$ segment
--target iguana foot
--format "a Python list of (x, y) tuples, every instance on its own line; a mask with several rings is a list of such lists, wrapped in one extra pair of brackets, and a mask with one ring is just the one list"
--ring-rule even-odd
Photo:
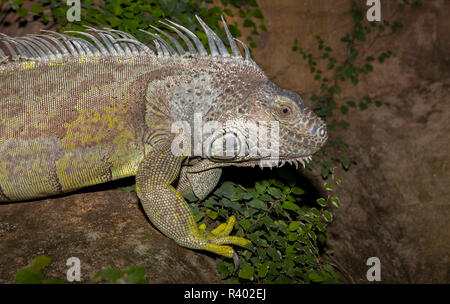
[(205, 231), (205, 225), (203, 224), (199, 226), (199, 230), (203, 232), (203, 238), (205, 235), (207, 239), (207, 243), (199, 248), (200, 249), (206, 250), (226, 257), (235, 259), (235, 265), (236, 263), (236, 255), (232, 247), (226, 245), (237, 245), (243, 247), (252, 242), (244, 238), (235, 236), (229, 236), (232, 230), (236, 220), (234, 216), (231, 216), (226, 223), (221, 224), (210, 232)]

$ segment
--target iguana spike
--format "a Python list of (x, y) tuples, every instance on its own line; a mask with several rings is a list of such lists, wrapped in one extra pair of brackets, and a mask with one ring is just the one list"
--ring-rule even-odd
[(77, 31), (65, 31), (65, 33), (77, 33), (85, 36), (91, 39), (95, 44), (98, 48), (100, 52), (100, 53), (104, 54), (108, 54), (108, 52), (104, 46), (97, 38), (90, 34), (85, 32)]
[[(155, 55), (154, 51), (152, 50), (147, 46), (141, 42), (137, 40), (124, 38), (119, 38), (121, 39), (117, 39), (117, 41), (122, 41), (135, 44), (140, 47), (146, 52), (151, 55)], [(139, 51), (138, 49), (139, 54), (142, 54)]]
[(68, 50), (69, 50), (70, 54), (74, 56), (78, 55), (77, 51), (75, 49), (71, 43), (70, 42), (67, 35), (62, 34), (57, 32), (45, 30), (40, 30), (43, 32), (48, 32), (53, 34), (57, 36), (62, 38), (62, 39), (66, 45)]
[(9, 57), (7, 56), (6, 56), (4, 52), (0, 49), (0, 62), (1, 62), (6, 59)]
[(118, 52), (111, 42), (109, 38), (103, 33), (106, 31), (99, 30), (89, 26), (86, 26), (86, 28), (87, 28), (96, 33), (97, 33), (104, 43), (107, 50), (108, 50), (108, 54), (114, 55), (118, 55)]
[(224, 19), (223, 15), (222, 14), (221, 19), (223, 24), (227, 37), (229, 43), (232, 51), (232, 56), (235, 57), (243, 58), (235, 41), (233, 37), (230, 32), (226, 22)]
[(157, 55), (159, 56), (163, 56), (167, 55), (163, 52), (163, 49), (162, 49), (160, 44), (159, 44), (158, 40), (154, 39), (156, 40), (153, 40), (153, 42), (157, 51)]
[(9, 52), (10, 53), (13, 60), (17, 60), (18, 58), (17, 54), (14, 49), (7, 40), (10, 37), (4, 34), (0, 33), (0, 36), (6, 37), (0, 40), (7, 48)]
[(69, 51), (68, 50), (59, 40), (54, 37), (50, 35), (40, 35), (38, 34), (34, 36), (37, 36), (49, 39), (50, 40), (56, 44), (60, 49), (62, 52), (62, 56), (66, 56), (70, 55)]
[(168, 34), (163, 31), (152, 25), (149, 26), (153, 28), (153, 29), (159, 32), (172, 42), (175, 46), (179, 55), (184, 55), (185, 53), (185, 51), (179, 42), (174, 38)]
[(100, 30), (99, 33), (100, 35), (100, 32), (105, 34), (102, 34), (110, 41), (112, 45), (115, 49), (118, 54), (120, 55), (124, 55), (125, 53), (125, 52), (122, 48), (119, 43), (116, 43), (116, 39), (114, 38), (112, 34), (104, 30)]
[(127, 43), (126, 43), (116, 40), (121, 38), (115, 33), (109, 29), (105, 29), (105, 33), (106, 32), (113, 38), (112, 41), (113, 45), (117, 45), (123, 51), (128, 55), (132, 55), (132, 53)]
[[(10, 41), (17, 45), (21, 45), (23, 47), (31, 54), (32, 58), (39, 58), (39, 54), (30, 46), (24, 41), (22, 41), (18, 39), (14, 40), (12, 40)], [(20, 51), (18, 47), (19, 53)]]
[(44, 44), (45, 44), (46, 47), (53, 52), (58, 59), (61, 59), (63, 56), (61, 52), (56, 48), (48, 41), (42, 38), (41, 39), (41, 35), (29, 35), (31, 36), (35, 39), (39, 41)]
[(86, 54), (82, 45), (75, 39), (72, 38), (74, 37), (69, 37), (68, 35), (68, 42), (73, 44), (74, 45), (78, 56), (85, 56)]
[(215, 56), (218, 55), (219, 55), (219, 53), (216, 46), (215, 41), (212, 34), (211, 33), (212, 30), (204, 23), (202, 19), (197, 16), (199, 15), (195, 15), (196, 19), (198, 20), (204, 31), (207, 37), (211, 55)]
[(184, 31), (194, 42), (199, 54), (202, 55), (207, 55), (207, 52), (203, 45), (197, 36), (189, 30), (183, 26), (180, 25), (167, 19), (168, 22)]
[(246, 44), (240, 40), (236, 38), (233, 39), (237, 41), (244, 47), (245, 53), (245, 60), (250, 61), (251, 59), (250, 53), (248, 48)]
[(165, 56), (166, 55), (172, 55), (177, 54), (175, 50), (163, 39), (160, 36), (141, 29), (138, 30), (142, 32), (143, 32), (153, 37), (158, 41), (160, 42), (160, 45)]
[(74, 37), (74, 38), (71, 39), (78, 41), (76, 42), (80, 43), (80, 44), (87, 56), (94, 56), (94, 54), (99, 55), (100, 53), (98, 49), (89, 42), (83, 39)]
[[(14, 49), (8, 41), (8, 39), (2, 39), (1, 41), (5, 44), (9, 51), (13, 60), (17, 60), (19, 57), (24, 55), (20, 54), (20, 50), (17, 51), (19, 51), (19, 55), (18, 56)], [(9, 36), (4, 35), (7, 37)]]
[(222, 40), (220, 38), (210, 27), (206, 25), (201, 18), (196, 15), (197, 20), (199, 20), (200, 24), (206, 28), (209, 33), (209, 34), (215, 43), (219, 51), (221, 56), (226, 56), (224, 57), (230, 56), (230, 55)]
[(118, 33), (116, 34), (120, 37), (119, 38), (115, 37), (116, 41), (121, 41), (126, 42), (125, 44), (127, 49), (126, 50), (126, 51), (130, 50), (131, 53), (135, 55), (139, 55), (140, 52), (139, 51), (135, 45), (134, 43), (127, 43), (130, 41), (125, 41), (121, 40), (122, 38), (127, 39), (129, 39), (137, 41), (133, 36), (129, 34), (122, 31), (108, 28), (105, 29), (109, 32)]
[(36, 37), (24, 37), (20, 38), (29, 41), (30, 44), (33, 45), (36, 50), (38, 50), (39, 54), (45, 58), (49, 58), (52, 60), (56, 60), (56, 57), (52, 50), (45, 45)]
[(188, 48), (190, 54), (197, 54), (197, 50), (194, 47), (190, 40), (180, 31), (176, 28), (162, 21), (158, 21), (162, 24), (173, 30), (186, 44)]

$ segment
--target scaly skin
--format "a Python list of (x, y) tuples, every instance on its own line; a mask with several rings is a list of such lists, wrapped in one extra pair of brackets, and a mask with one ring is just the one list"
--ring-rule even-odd
[[(210, 44), (210, 55), (206, 55), (202, 46), (193, 39), (195, 49), (188, 45), (190, 53), (172, 49), (162, 41), (156, 44), (158, 55), (122, 32), (118, 35), (127, 39), (110, 45), (118, 36), (112, 37), (107, 44), (102, 32), (94, 31), (101, 43), (91, 44), (66, 36), (56, 42), (55, 35), (26, 40), (0, 37), (0, 202), (19, 201), (70, 192), (88, 186), (135, 175), (137, 193), (148, 217), (161, 232), (182, 246), (210, 251), (227, 257), (236, 257), (231, 245), (246, 246), (250, 241), (240, 237), (229, 236), (235, 221), (234, 216), (210, 232), (198, 226), (183, 196), (192, 193), (202, 200), (215, 188), (224, 166), (256, 166), (261, 160), (270, 161), (271, 166), (283, 164), (287, 161), (302, 162), (320, 148), (327, 139), (325, 124), (308, 109), (297, 94), (281, 89), (270, 81), (250, 58), (241, 56), (233, 39), (229, 38), (232, 54), (228, 54), (209, 28), (204, 27)], [(250, 135), (245, 132), (245, 123), (268, 122), (268, 130), (272, 132), (276, 122), (279, 126), (279, 155), (275, 158), (259, 147), (251, 151)], [(173, 148), (182, 135), (196, 143), (196, 116), (203, 124), (214, 121), (223, 125), (212, 133), (200, 135), (205, 144), (198, 154), (192, 146), (182, 144), (182, 154), (175, 154)], [(189, 133), (184, 129), (173, 133), (172, 124), (181, 121), (195, 132)], [(223, 138), (231, 138), (235, 144), (225, 147), (226, 157), (216, 154), (223, 147)], [(190, 36), (181, 26), (175, 28)], [(45, 48), (50, 43), (54, 48)], [(269, 151), (276, 149), (271, 145)], [(89, 54), (89, 50), (98, 54)]]

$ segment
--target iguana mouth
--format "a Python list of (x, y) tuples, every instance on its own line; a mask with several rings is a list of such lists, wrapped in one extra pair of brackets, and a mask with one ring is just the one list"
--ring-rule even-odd
[(304, 168), (307, 166), (305, 165), (311, 161), (312, 161), (312, 155), (304, 157), (284, 160), (280, 160), (280, 163), (278, 167), (282, 167), (287, 162), (292, 165), (293, 164), (295, 165), (296, 169), (298, 169), (298, 165), (301, 164), (302, 164)]
[[(287, 163), (291, 165), (295, 165), (296, 169), (298, 169), (300, 163), (305, 169), (307, 163), (308, 163), (313, 160), (312, 159), (312, 155), (308, 155), (310, 156), (306, 156), (295, 158), (277, 159), (265, 158), (267, 159), (253, 160), (238, 162), (239, 166), (246, 166), (254, 168), (254, 167), (259, 166), (262, 170), (264, 167), (268, 167), (271, 168), (275, 167), (279, 168), (283, 166)], [(267, 162), (267, 166), (263, 166), (260, 164), (265, 161)], [(276, 165), (270, 165), (271, 163)], [(232, 165), (232, 163), (229, 164)]]

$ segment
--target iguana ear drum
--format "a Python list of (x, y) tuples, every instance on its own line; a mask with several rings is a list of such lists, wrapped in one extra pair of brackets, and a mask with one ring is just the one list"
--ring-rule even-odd
[(213, 159), (224, 161), (225, 159), (230, 161), (236, 159), (240, 154), (242, 145), (240, 141), (239, 137), (236, 133), (232, 132), (223, 133), (219, 134), (216, 138), (211, 141), (207, 148), (207, 157)]

